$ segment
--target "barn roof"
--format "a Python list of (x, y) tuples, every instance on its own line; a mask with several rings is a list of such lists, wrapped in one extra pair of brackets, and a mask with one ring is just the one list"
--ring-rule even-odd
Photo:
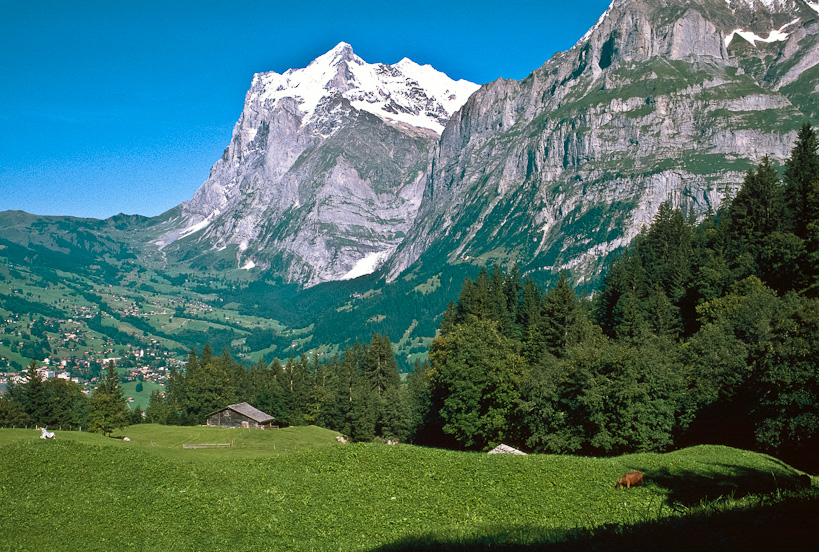
[(275, 418), (257, 409), (246, 402), (233, 404), (212, 413), (213, 414), (229, 409), (230, 409), (259, 423), (265, 423), (274, 421)]

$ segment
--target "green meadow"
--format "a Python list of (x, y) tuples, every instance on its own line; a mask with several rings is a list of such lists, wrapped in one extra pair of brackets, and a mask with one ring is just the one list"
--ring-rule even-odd
[[(333, 432), (316, 427), (258, 430), (148, 425), (127, 427), (116, 434), (131, 441), (87, 433), (57, 431), (57, 440), (41, 440), (36, 430), (0, 430), (0, 550), (162, 550), (434, 550), (649, 549), (661, 538), (665, 549), (685, 549), (697, 542), (698, 549), (722, 549), (733, 544), (789, 543), (812, 545), (819, 496), (804, 474), (769, 456), (721, 446), (700, 446), (663, 454), (649, 453), (606, 458), (548, 455), (511, 456), (449, 451), (404, 445), (339, 444)], [(634, 469), (645, 472), (645, 485), (627, 490), (613, 488), (620, 475)], [(188, 448), (184, 445), (224, 445), (218, 447)], [(782, 533), (782, 522), (792, 528)]]

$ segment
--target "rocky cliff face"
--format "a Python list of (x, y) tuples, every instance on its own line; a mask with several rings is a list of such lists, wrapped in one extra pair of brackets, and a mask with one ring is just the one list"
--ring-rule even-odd
[(798, 0), (616, 0), (571, 50), (558, 53), (523, 81), (501, 80), (481, 86), (453, 81), (432, 69), (404, 60), (394, 65), (368, 65), (342, 43), (304, 69), (255, 75), (230, 144), (194, 198), (165, 215), (159, 245), (166, 258), (203, 268), (269, 270), (287, 281), (307, 285), (356, 277), (382, 268), (389, 280), (419, 261), (432, 268), (444, 263), (518, 263), (526, 272), (572, 269), (579, 280), (595, 279), (609, 254), (628, 243), (666, 200), (698, 214), (719, 204), (725, 192), (738, 187), (747, 171), (766, 154), (780, 161), (788, 156), (797, 129), (805, 119), (819, 118), (819, 4)]
[(286, 280), (309, 286), (327, 280), (345, 279), (372, 272), (395, 250), (415, 217), (423, 192), (429, 153), (450, 116), (478, 86), (464, 81), (456, 82), (428, 66), (420, 66), (406, 59), (394, 65), (369, 65), (353, 53), (351, 46), (342, 43), (304, 69), (255, 75), (230, 144), (194, 197), (165, 216), (162, 236), (155, 242), (170, 259), (209, 269), (269, 269)]
[(387, 266), (387, 276), (393, 278), (418, 260), (435, 262), (518, 263), (528, 271), (572, 268), (580, 280), (597, 275), (608, 253), (629, 242), (665, 200), (697, 213), (718, 205), (725, 190), (739, 186), (746, 171), (766, 154), (780, 160), (788, 156), (797, 128), (806, 117), (815, 116), (819, 55), (817, 8), (801, 0), (615, 0), (596, 24), (570, 51), (559, 53), (521, 82), (501, 80), (483, 86), (450, 121), (434, 151), (424, 195), (415, 223)]

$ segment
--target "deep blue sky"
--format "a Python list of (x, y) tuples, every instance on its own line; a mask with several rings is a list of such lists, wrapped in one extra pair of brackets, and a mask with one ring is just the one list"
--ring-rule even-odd
[(420, 0), (402, 3), (349, 0), (332, 2), (320, 0), (277, 2), (252, 1), (94, 0), (0, 0), (0, 210), (19, 209), (42, 215), (66, 215), (105, 218), (121, 212), (155, 216), (191, 197), (229, 142), (253, 73), (303, 67), (341, 41), (349, 42), (357, 54), (369, 63), (395, 63), (405, 56), (420, 64), (429, 64), (453, 77), (484, 83), (501, 77), (522, 79), (558, 51), (570, 48), (607, 8), (610, 0), (510, 0), (503, 2)]

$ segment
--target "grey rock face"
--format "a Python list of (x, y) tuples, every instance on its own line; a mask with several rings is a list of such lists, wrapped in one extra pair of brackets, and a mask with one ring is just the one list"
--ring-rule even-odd
[[(571, 50), (559, 53), (521, 82), (502, 80), (483, 86), (450, 121), (432, 155), (430, 174), (416, 222), (388, 265), (388, 277), (392, 279), (423, 256), (450, 262), (518, 262), (526, 271), (572, 268), (580, 280), (596, 276), (608, 253), (628, 243), (653, 217), (662, 201), (699, 213), (719, 205), (724, 192), (741, 184), (745, 172), (767, 154), (780, 161), (788, 156), (798, 127), (807, 115), (796, 95), (783, 93), (784, 83), (799, 83), (806, 68), (816, 66), (817, 13), (799, 0), (757, 2), (714, 0), (615, 0), (601, 19)], [(749, 36), (777, 39), (753, 45), (737, 34), (737, 29)]]
[(406, 59), (393, 66), (368, 64), (356, 56), (349, 45), (342, 43), (304, 69), (255, 75), (229, 146), (213, 167), (209, 177), (191, 199), (180, 206), (157, 244), (170, 259), (189, 262), (204, 268), (271, 269), (286, 280), (310, 286), (323, 281), (343, 279), (371, 272), (396, 248), (415, 217), (423, 192), (429, 152), (445, 122), (477, 86), (464, 81), (456, 82), (428, 66), (421, 67)]

